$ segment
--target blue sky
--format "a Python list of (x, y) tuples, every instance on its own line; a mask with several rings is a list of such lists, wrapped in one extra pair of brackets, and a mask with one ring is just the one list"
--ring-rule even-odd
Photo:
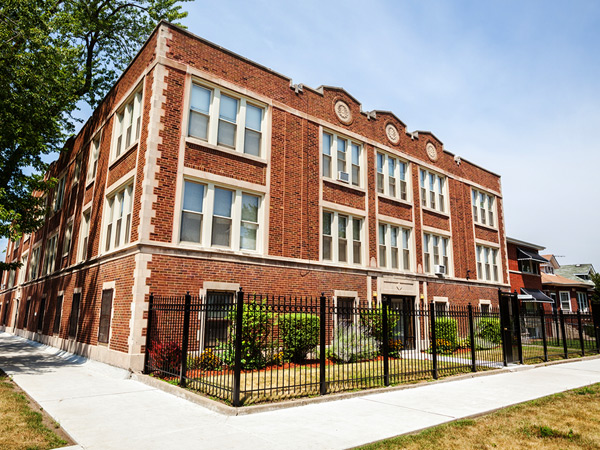
[(600, 271), (600, 240), (597, 235), (600, 212), (599, 180), (600, 144), (596, 134), (600, 127), (600, 2), (577, 0), (569, 2), (547, 1), (347, 1), (341, 2), (225, 1), (215, 2), (191, 2), (183, 5), (190, 12), (184, 23), (190, 31), (309, 86), (330, 85), (341, 86), (361, 102), (364, 110), (391, 110), (413, 130), (431, 130), (444, 144), (446, 149), (502, 176), (505, 220), (508, 236), (546, 246), (548, 251), (562, 256), (559, 263), (591, 262)]

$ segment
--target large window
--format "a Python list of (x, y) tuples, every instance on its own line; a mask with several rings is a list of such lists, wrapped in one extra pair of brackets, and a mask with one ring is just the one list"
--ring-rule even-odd
[(445, 177), (420, 168), (420, 182), (421, 202), (422, 206), (442, 212), (446, 211), (445, 199), (446, 193), (446, 179)]
[(142, 103), (142, 92), (140, 91), (133, 95), (130, 99), (116, 114), (115, 135), (113, 155), (113, 159), (117, 158), (139, 139), (141, 125)]
[(363, 250), (362, 246), (363, 224), (363, 220), (349, 215), (336, 212), (327, 211), (323, 211), (322, 246), (322, 260), (358, 265), (362, 265), (362, 256)]
[(476, 245), (477, 276), (479, 280), (499, 282), (498, 252), (498, 249), (484, 246), (482, 245)]
[(91, 142), (90, 147), (90, 152), (88, 164), (88, 169), (87, 173), (86, 182), (90, 182), (95, 179), (97, 168), (100, 146), (100, 133), (98, 133)]
[(495, 227), (495, 196), (494, 196), (472, 188), (472, 199), (473, 219), (475, 223)]
[(44, 258), (43, 275), (47, 275), (53, 272), (55, 267), (56, 256), (57, 248), (57, 242), (58, 234), (55, 234), (47, 240), (46, 244), (46, 248)]
[(63, 295), (58, 295), (56, 301), (55, 313), (53, 325), (53, 334), (59, 334), (62, 315)]
[(55, 212), (62, 208), (63, 202), (64, 202), (65, 190), (66, 176), (63, 175), (58, 181), (54, 194), (53, 200), (52, 207), (53, 212)]
[(101, 305), (98, 338), (98, 343), (109, 343), (110, 328), (111, 316), (112, 311), (113, 293), (113, 289), (102, 290)]
[(39, 266), (41, 250), (41, 245), (39, 245), (33, 249), (31, 258), (27, 280), (35, 280), (38, 276), (39, 270)]
[(449, 238), (429, 233), (424, 233), (423, 245), (424, 259), (424, 273), (445, 274), (449, 274), (450, 270), (449, 263), (450, 263), (449, 254)]
[(405, 162), (386, 154), (381, 153), (377, 153), (377, 192), (386, 195), (404, 200), (408, 200), (407, 175), (408, 164)]
[(526, 273), (534, 274), (538, 274), (540, 273), (539, 268), (539, 263), (535, 261), (531, 260), (519, 260), (518, 262), (518, 266), (520, 271)]
[(560, 293), (559, 291), (561, 309), (567, 312), (571, 312), (572, 310), (571, 306), (570, 293), (567, 291), (561, 291)]
[(411, 270), (411, 266), (410, 237), (411, 233), (410, 229), (388, 224), (379, 223), (378, 228), (378, 240), (379, 266), (394, 269), (398, 269), (407, 271)]
[(189, 123), (188, 135), (206, 141), (211, 144), (224, 146), (251, 155), (261, 157), (264, 153), (263, 149), (264, 143), (263, 133), (265, 116), (265, 108), (242, 97), (226, 94), (219, 89), (194, 83), (191, 92)]
[(254, 194), (213, 185), (185, 180), (181, 220), (180, 241), (195, 242), (207, 247), (226, 248), (236, 250), (260, 251), (260, 222), (262, 197)]
[(133, 184), (129, 184), (107, 198), (108, 204), (107, 215), (107, 222), (105, 236), (105, 251), (109, 251), (120, 247), (128, 243), (130, 239), (131, 216), (132, 210), (132, 196)]
[(71, 247), (73, 224), (71, 220), (67, 225), (64, 236), (63, 241), (62, 256), (63, 258), (68, 257)]
[(588, 298), (586, 293), (584, 292), (577, 292), (577, 302), (579, 311), (583, 313), (588, 312)]
[(333, 133), (323, 132), (322, 139), (322, 173), (323, 177), (341, 181), (357, 186), (361, 186), (361, 162), (362, 146), (358, 143), (346, 138), (337, 135)]
[(24, 283), (26, 279), (26, 272), (29, 253), (27, 253), (22, 256), (21, 261), (22, 264), (19, 270), (18, 284), (20, 285)]

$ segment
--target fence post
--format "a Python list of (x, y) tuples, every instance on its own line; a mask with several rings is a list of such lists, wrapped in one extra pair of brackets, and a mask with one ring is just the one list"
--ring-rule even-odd
[(191, 296), (188, 291), (185, 296), (184, 313), (184, 318), (182, 336), (181, 361), (181, 365), (179, 385), (182, 387), (186, 387), (187, 365), (188, 342), (189, 332), (190, 313), (191, 307)]
[(519, 363), (524, 365), (523, 348), (522, 344), (521, 323), (521, 314), (520, 303), (518, 299), (518, 295), (516, 289), (512, 295), (512, 299), (513, 309), (516, 309), (516, 314), (513, 315), (513, 318), (517, 317), (515, 321), (516, 327), (516, 333), (517, 337), (518, 349)]
[(547, 336), (546, 329), (546, 322), (543, 304), (540, 303), (539, 306), (540, 318), (543, 343), (544, 359), (545, 362), (548, 362)]
[(390, 385), (389, 376), (389, 340), (388, 313), (389, 299), (387, 295), (384, 295), (382, 299), (382, 328), (383, 340), (382, 344), (383, 358), (384, 383), (385, 387)]
[(559, 316), (561, 331), (563, 343), (564, 357), (566, 359), (568, 359), (568, 351), (567, 344), (565, 327), (564, 316), (562, 308), (559, 311)]
[(144, 373), (147, 374), (149, 373), (148, 367), (149, 355), (149, 349), (151, 342), (151, 334), (152, 316), (152, 312), (154, 297), (152, 292), (149, 297), (149, 302), (147, 318), (146, 337), (145, 347), (144, 364)]
[(475, 340), (474, 331), (473, 308), (470, 302), (468, 305), (468, 311), (469, 329), (470, 337), (471, 359), (471, 368), (472, 372), (476, 372), (476, 357)]
[(596, 352), (600, 355), (600, 304), (592, 302), (591, 307), (593, 322), (595, 332), (596, 344)]
[(320, 327), (319, 350), (320, 348), (319, 357), (320, 379), (320, 395), (327, 395), (326, 372), (326, 298), (324, 293), (322, 293), (320, 299)]
[(508, 308), (506, 299), (503, 297), (501, 289), (499, 287), (498, 292), (498, 299), (501, 328), (502, 351), (503, 355), (503, 364), (506, 368), (508, 364), (507, 352), (510, 344), (507, 339), (508, 330), (508, 326), (509, 326), (507, 317), (508, 315)]
[(432, 359), (432, 375), (434, 379), (438, 379), (439, 375), (438, 373), (437, 356), (437, 344), (435, 324), (436, 315), (435, 310), (434, 304), (432, 301), (430, 304), (430, 317), (431, 337)]
[(583, 334), (582, 321), (581, 312), (578, 306), (577, 314), (578, 324), (579, 338), (581, 349), (581, 356), (584, 357), (585, 355), (585, 351)]
[(241, 374), (241, 359), (243, 331), (242, 329), (243, 325), (243, 291), (241, 286), (237, 292), (236, 307), (236, 324), (235, 331), (234, 354), (234, 377), (233, 381), (232, 404), (236, 407), (240, 406)]

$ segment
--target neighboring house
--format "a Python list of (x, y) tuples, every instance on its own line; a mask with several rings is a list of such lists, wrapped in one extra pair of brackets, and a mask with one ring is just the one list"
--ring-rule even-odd
[[(232, 296), (241, 286), (248, 293), (313, 295), (323, 292), (338, 306), (376, 305), (385, 294), (396, 304), (409, 309), (433, 301), (442, 310), (450, 303), (471, 303), (484, 309), (497, 302), (497, 289), (509, 287), (500, 177), (445, 150), (441, 142), (430, 132), (411, 132), (391, 111), (362, 111), (360, 103), (340, 87), (310, 88), (172, 25), (162, 21), (95, 112), (49, 170), (60, 182), (48, 200), (52, 211), (42, 229), (8, 248), (6, 261), (23, 261), (23, 267), (3, 281), (8, 287), (0, 295), (0, 325), (24, 336), (119, 366), (140, 370), (143, 364), (149, 294), (181, 295), (188, 291), (213, 303)], [(209, 321), (198, 336), (199, 346), (208, 346)]]
[(539, 255), (539, 251), (546, 249), (539, 245), (507, 237), (508, 260), (511, 290), (517, 292), (522, 305), (526, 310), (535, 311), (539, 303), (546, 305), (545, 309), (550, 310), (553, 300), (543, 292), (542, 279), (540, 266), (549, 263), (546, 259)]
[(588, 312), (590, 308), (591, 295), (594, 285), (589, 275), (595, 273), (593, 266), (589, 264), (560, 265), (555, 256), (551, 255), (543, 255), (549, 262), (542, 267), (542, 282), (544, 291), (550, 296), (563, 311), (568, 312), (574, 312), (578, 310), (584, 312)]

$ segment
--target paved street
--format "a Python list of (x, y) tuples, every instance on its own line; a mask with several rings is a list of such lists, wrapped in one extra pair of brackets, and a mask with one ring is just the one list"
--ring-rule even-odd
[(414, 388), (382, 393), (366, 392), (357, 397), (247, 415), (231, 416), (223, 415), (131, 379), (126, 371), (70, 355), (0, 331), (0, 367), (50, 414), (85, 449), (125, 449), (206, 448), (253, 448), (268, 449), (297, 448), (342, 449), (413, 431), (570, 389), (600, 382), (600, 358), (536, 368), (522, 367), (515, 371), (439, 383), (424, 384)]

